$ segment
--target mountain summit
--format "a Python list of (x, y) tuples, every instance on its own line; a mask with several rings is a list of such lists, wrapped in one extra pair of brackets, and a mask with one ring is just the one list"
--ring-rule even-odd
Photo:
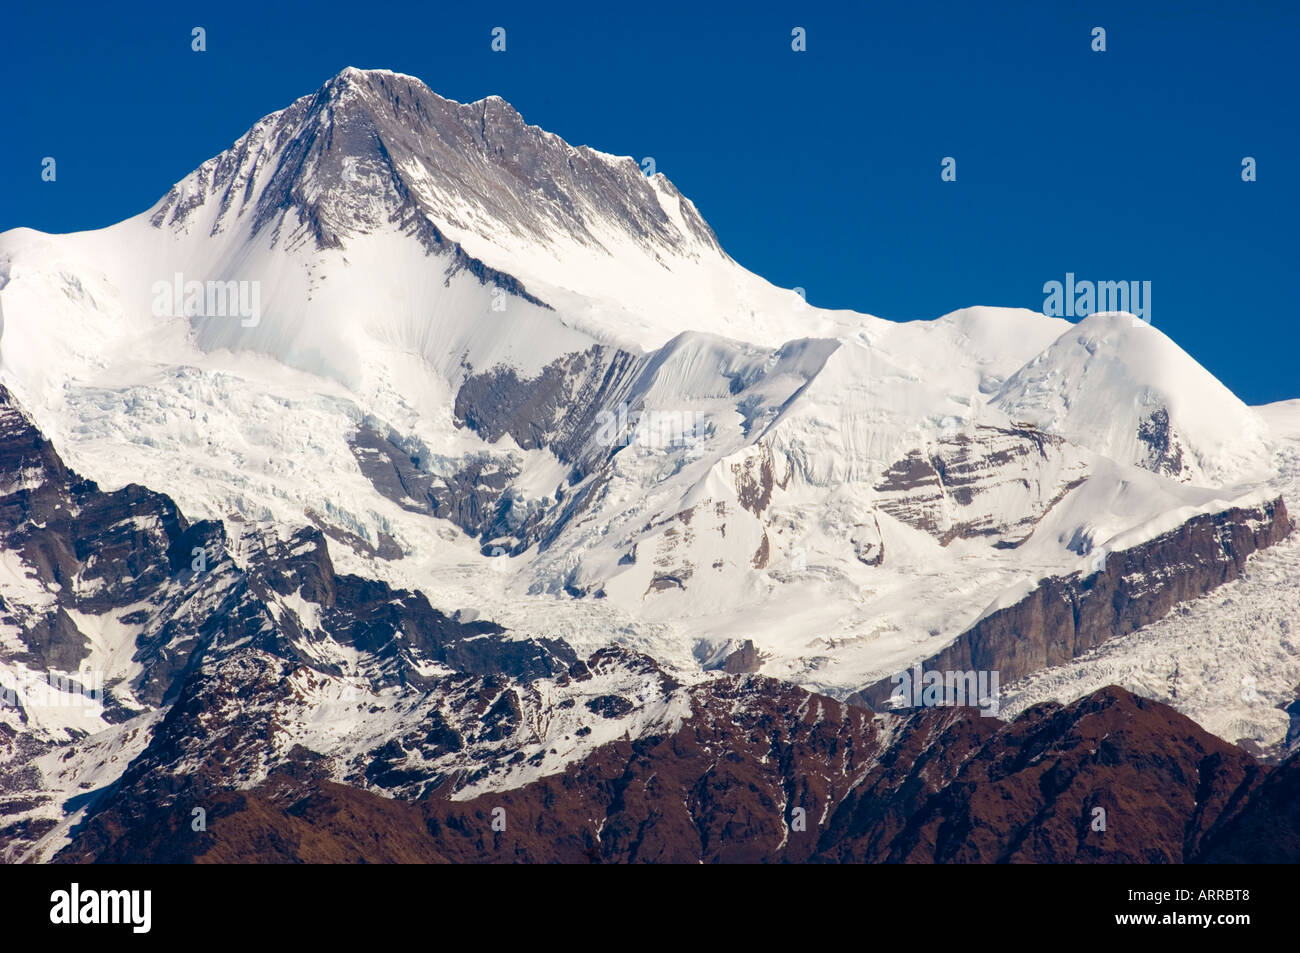
[(394, 230), (418, 240), (427, 252), (453, 251), (461, 268), (488, 261), (494, 280), (518, 292), (512, 273), (543, 280), (563, 262), (565, 281), (583, 295), (608, 293), (627, 285), (600, 276), (658, 278), (679, 265), (725, 269), (730, 262), (696, 208), (660, 173), (646, 178), (635, 160), (570, 145), (556, 135), (525, 123), (517, 111), (497, 95), (467, 105), (440, 97), (416, 78), (382, 70), (359, 70), (349, 66), (313, 93), (262, 119), (227, 150), (178, 183), (149, 214), (150, 224), (176, 233), (235, 234), (237, 241), (253, 241), (269, 232), (272, 247), (346, 250), (354, 238)]
[(660, 174), (647, 180), (634, 160), (567, 144), (557, 136), (525, 123), (517, 111), (497, 95), (467, 105), (440, 97), (417, 79), (390, 71), (346, 68), (312, 94), (261, 120), (233, 146), (178, 184), (151, 214), (154, 225), (189, 228), (199, 207), (207, 209), (213, 235), (245, 218), (253, 235), (270, 226), (287, 242), (309, 236), (319, 248), (343, 247), (347, 237), (394, 224), (433, 247), (440, 244), (439, 233), (492, 235), (508, 250), (515, 242), (535, 245), (570, 244), (611, 255), (627, 249), (604, 244), (614, 237), (634, 239), (647, 255), (722, 254), (715, 236), (690, 203)]
[[(1281, 498), (1300, 489), (1300, 426), (1294, 407), (1246, 408), (1164, 333), (1120, 314), (1095, 315), (1077, 324), (1021, 309), (972, 307), (932, 320), (900, 322), (813, 307), (732, 261), (694, 207), (661, 175), (530, 126), (498, 96), (461, 105), (400, 74), (349, 69), (254, 127), (139, 215), (103, 230), (52, 236), (20, 228), (0, 235), (0, 382), (11, 406), (4, 531), (12, 544), (0, 568), (0, 676), (26, 685), (48, 659), (105, 669), (110, 702), (72, 723), (28, 716), (23, 730), (57, 746), (121, 725), (141, 770), (192, 773), (190, 721), (167, 717), (169, 734), (148, 738), (170, 704), (272, 714), (279, 745), (249, 778), (306, 749), (322, 776), (400, 797), (473, 792), (545, 777), (631, 732), (676, 732), (724, 673), (792, 683), (817, 724), (825, 705), (806, 693), (882, 706), (880, 690), (901, 670), (1002, 671), (1018, 703), (1071, 696), (1076, 680), (1034, 681), (1109, 652), (1104, 670), (1238, 740), (1276, 751), (1288, 738), (1284, 711), (1248, 700), (1240, 686), (1289, 704), (1300, 677), (1290, 515)], [(1231, 650), (1185, 620), (1188, 603), (1255, 606), (1276, 625), (1225, 627)], [(115, 752), (80, 749), (51, 793), (112, 786)]]

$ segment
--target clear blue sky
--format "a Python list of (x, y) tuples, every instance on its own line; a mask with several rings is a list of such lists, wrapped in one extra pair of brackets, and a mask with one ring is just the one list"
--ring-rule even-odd
[[(975, 2), (733, 3), (478, 3), (40, 4), (10, 1), (0, 16), (0, 230), (20, 225), (58, 232), (103, 226), (144, 210), (202, 161), (225, 148), (258, 118), (315, 89), (343, 66), (382, 67), (419, 76), (441, 94), (464, 102), (499, 93), (533, 122), (571, 141), (618, 154), (647, 156), (695, 202), (733, 258), (779, 285), (804, 287), (812, 304), (859, 309), (893, 319), (929, 318), (973, 303), (1042, 308), (1044, 283), (1072, 272), (1080, 279), (1152, 281), (1152, 321), (1250, 403), (1300, 396), (1297, 213), (1300, 208), (1300, 4), (1293, 2)], [(191, 27), (207, 29), (207, 52), (190, 52)], [(940, 182), (942, 157), (957, 158), (957, 182)], [(1258, 182), (1241, 181), (1242, 157), (1258, 159)], [(58, 159), (56, 183), (39, 179), (44, 155)], [(807, 52), (790, 51), (792, 27), (807, 28)], [(495, 26), (507, 28), (506, 53), (489, 49)], [(1090, 50), (1095, 26), (1107, 30), (1105, 53)]]

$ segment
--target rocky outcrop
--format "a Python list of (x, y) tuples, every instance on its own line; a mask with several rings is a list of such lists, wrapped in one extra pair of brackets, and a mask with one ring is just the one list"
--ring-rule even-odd
[(900, 521), (935, 536), (945, 546), (957, 538), (994, 537), (994, 545), (1013, 548), (1027, 538), (1046, 513), (1086, 478), (1087, 468), (1075, 449), (1058, 437), (1028, 428), (1006, 428), (978, 425), (965, 432), (941, 433), (934, 443), (912, 451), (889, 467), (874, 488), (880, 495), (879, 508)]
[[(498, 524), (505, 522), (503, 511), (510, 508), (509, 485), (519, 474), (519, 464), (508, 455), (486, 451), (467, 455), (453, 461), (432, 460), (402, 443), (396, 434), (383, 435), (368, 424), (364, 424), (350, 438), (349, 445), (361, 471), (379, 492), (405, 509), (450, 521), (472, 536), (488, 539), (498, 536)], [(533, 513), (529, 523), (536, 523), (540, 513)], [(516, 530), (525, 530), (521, 520)]]
[[(66, 468), (56, 452), (4, 388), (0, 387), (0, 515), (0, 547), (14, 555), (27, 582), (28, 599), (14, 593), (0, 603), (0, 620), (13, 629), (20, 644), (4, 651), (3, 658), (35, 672), (79, 670), (91, 655), (92, 645), (73, 616), (99, 617), (117, 610), (125, 614), (119, 622), (138, 632), (136, 658), (142, 669), (125, 693), (148, 703), (160, 703), (173, 679), (185, 669), (194, 650), (210, 635), (215, 625), (190, 610), (197, 595), (205, 586), (223, 594), (213, 600), (225, 613), (227, 626), (237, 629), (251, 620), (226, 589), (234, 565), (224, 555), (225, 531), (214, 521), (190, 525), (169, 498), (133, 484), (108, 493)], [(109, 721), (124, 715), (109, 684), (106, 697)]]
[(722, 661), (720, 669), (728, 674), (747, 674), (756, 672), (761, 668), (764, 661), (762, 653), (757, 650), (752, 640), (746, 639), (739, 647), (727, 655)]
[[(433, 671), (457, 670), (471, 677), (507, 677), (521, 684), (565, 672), (577, 657), (563, 641), (552, 639), (514, 639), (492, 622), (456, 620), (434, 608), (423, 594), (357, 575), (336, 573), (323, 530), (308, 526), (293, 531), (231, 519), (234, 537), (217, 521), (189, 522), (170, 498), (133, 484), (110, 492), (70, 470), (5, 389), (0, 390), (0, 539), (9, 573), (0, 584), (0, 762), (5, 780), (0, 786), (0, 857), (18, 850), (56, 824), (62, 808), (37, 759), (75, 763), (85, 736), (120, 731), (140, 740), (88, 741), (107, 760), (144, 745), (154, 711), (179, 704), (182, 687), (228, 659), (254, 652), (281, 659), (289, 671), (305, 670), (366, 685), (376, 692), (398, 688), (415, 693), (433, 681)], [(274, 707), (283, 688), (278, 678), (259, 685), (229, 684), (227, 699)], [(199, 744), (213, 735), (209, 725), (190, 725)], [(76, 802), (104, 794), (78, 788)], [(231, 715), (241, 724), (254, 717), (244, 711)]]
[[(507, 434), (523, 449), (548, 448), (562, 461), (574, 467), (573, 483), (585, 476), (623, 446), (629, 434), (617, 431), (619, 402), (626, 401), (637, 375), (644, 369), (645, 360), (617, 348), (595, 345), (586, 351), (572, 353), (547, 365), (536, 377), (522, 379), (514, 369), (504, 366), (481, 371), (470, 369), (456, 396), (454, 410), (457, 421), (473, 430), (491, 444)], [(641, 408), (624, 406), (623, 413), (625, 420)]]
[[(1175, 604), (1192, 599), (1240, 576), (1250, 555), (1282, 540), (1294, 529), (1281, 496), (1255, 508), (1236, 508), (1193, 517), (1174, 530), (1130, 549), (1108, 554), (1099, 572), (1049, 578), (1016, 604), (989, 614), (961, 634), (950, 646), (920, 663), (922, 670), (997, 672), (1002, 685), (1031, 673), (1079, 657), (1114, 636), (1130, 633), (1165, 616)], [(854, 694), (850, 699), (883, 710), (896, 683), (886, 678)]]
[(405, 438), (373, 421), (365, 421), (348, 440), (359, 468), (378, 491), (406, 509), (449, 520), (484, 543), (484, 553), (499, 551), (515, 555), (538, 543), (543, 549), (568, 522), (586, 509), (603, 482), (602, 473), (610, 458), (625, 446), (631, 434), (618, 428), (634, 423), (641, 408), (628, 409), (629, 390), (645, 363), (628, 352), (597, 345), (549, 364), (535, 377), (523, 378), (512, 368), (503, 366), (484, 371), (468, 368), (453, 405), (457, 424), (473, 430), (489, 444), (508, 436), (523, 450), (547, 449), (570, 468), (567, 478), (548, 496), (530, 499), (512, 485), (521, 472), (518, 452), (484, 451), (452, 459), (443, 458), (414, 438)]
[(1140, 421), (1137, 434), (1139, 442), (1146, 447), (1146, 456), (1139, 464), (1152, 471), (1176, 479), (1187, 480), (1189, 476), (1184, 461), (1183, 449), (1178, 437), (1171, 426), (1168, 409), (1161, 406)]

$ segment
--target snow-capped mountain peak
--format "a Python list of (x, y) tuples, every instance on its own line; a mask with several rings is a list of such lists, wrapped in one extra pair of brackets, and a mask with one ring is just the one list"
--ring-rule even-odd
[(1269, 459), (1262, 448), (1266, 427), (1260, 418), (1162, 331), (1125, 312), (1095, 313), (1065, 330), (1058, 339), (1007, 380), (991, 402), (1013, 419), (1026, 422), (1111, 457), (1186, 482), (1211, 485), (1235, 482), (1266, 467)]
[(550, 250), (556, 257), (580, 247), (595, 255), (625, 254), (630, 243), (648, 257), (723, 257), (715, 235), (691, 204), (663, 177), (646, 178), (635, 160), (570, 145), (557, 136), (531, 125), (502, 97), (492, 96), (467, 104), (443, 98), (415, 78), (385, 71), (348, 68), (287, 108), (262, 119), (227, 151), (207, 162), (170, 191), (149, 216), (153, 225), (178, 230), (209, 224), (212, 235), (244, 223), (251, 237), (270, 227), (279, 241), (293, 244), (308, 240), (316, 248), (345, 248), (349, 237), (395, 225), (435, 252), (446, 237), (489, 239), (503, 251)]
[[(74, 467), (110, 487), (148, 478), (197, 519), (256, 522), (326, 533), (351, 571), (422, 593), (448, 615), (465, 608), (521, 634), (560, 636), (585, 653), (617, 641), (692, 673), (749, 647), (735, 663), (843, 697), (956, 639), (991, 606), (1118, 548), (1138, 546), (1195, 517), (1239, 508), (1248, 522), (1269, 486), (1215, 484), (1229, 463), (1263, 460), (1269, 451), (1246, 409), (1158, 329), (1102, 314), (1075, 325), (1026, 310), (973, 307), (936, 320), (895, 323), (855, 312), (827, 312), (769, 284), (722, 253), (708, 225), (662, 176), (530, 126), (499, 96), (458, 104), (397, 73), (350, 69), (255, 126), (232, 147), (194, 171), (149, 212), (104, 230), (56, 237), (20, 230), (0, 236), (4, 382)], [(257, 315), (188, 308), (190, 282), (256, 291)]]

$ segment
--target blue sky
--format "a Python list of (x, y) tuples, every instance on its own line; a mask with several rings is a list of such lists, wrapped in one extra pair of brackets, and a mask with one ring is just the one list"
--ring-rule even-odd
[[(0, 33), (0, 129), (0, 230), (21, 225), (56, 232), (104, 226), (148, 208), (177, 180), (241, 135), (256, 119), (313, 90), (344, 66), (382, 67), (420, 76), (438, 93), (464, 102), (499, 93), (531, 123), (608, 152), (647, 157), (694, 200), (732, 257), (780, 286), (803, 287), (813, 305), (852, 308), (899, 320), (930, 318), (973, 303), (1043, 308), (1045, 282), (1064, 278), (1151, 281), (1151, 320), (1251, 404), (1300, 396), (1296, 302), (1300, 60), (1300, 4), (1289, 2), (1052, 3), (874, 2), (868, 3), (441, 4), (273, 3), (257, 4), (7, 4)], [(193, 26), (207, 29), (207, 52), (189, 49)], [(40, 181), (44, 156), (58, 160), (56, 182)], [(944, 156), (956, 158), (957, 182), (939, 179)], [(1257, 182), (1240, 179), (1244, 156), (1257, 159)], [(790, 50), (795, 25), (807, 30), (807, 52)], [(495, 26), (506, 28), (506, 52), (489, 49)], [(1090, 49), (1096, 26), (1106, 29), (1106, 52)]]

